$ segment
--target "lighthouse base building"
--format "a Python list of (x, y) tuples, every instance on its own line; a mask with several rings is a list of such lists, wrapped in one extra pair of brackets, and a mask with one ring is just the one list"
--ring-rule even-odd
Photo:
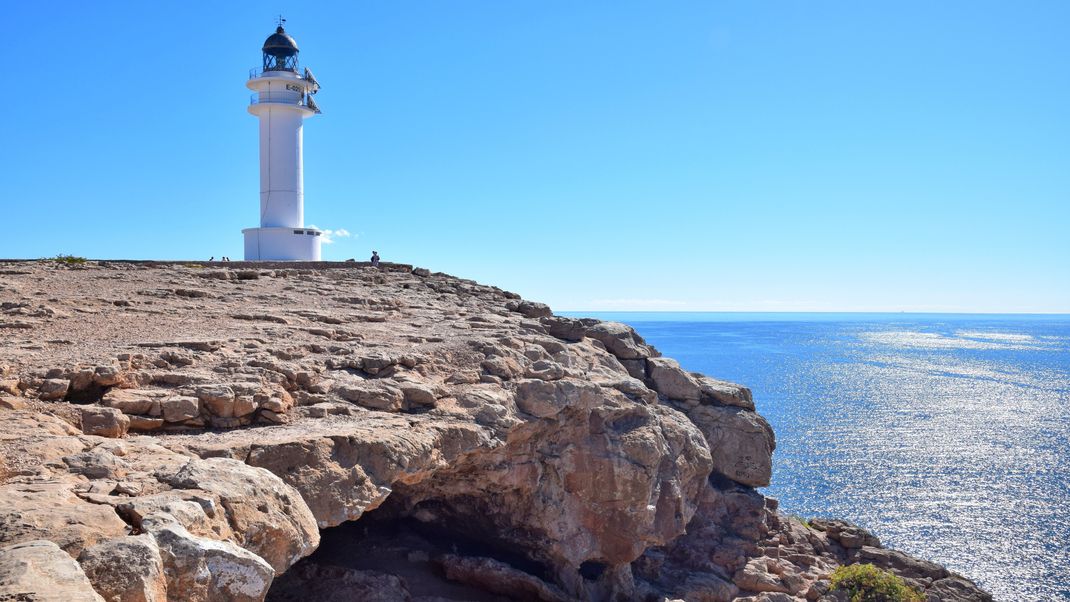
[(244, 237), (244, 256), (246, 261), (321, 261), (321, 231), (309, 228), (291, 228), (287, 227), (267, 228), (242, 229)]
[(307, 68), (299, 75), (297, 57), (299, 51), (293, 38), (286, 34), (280, 23), (275, 33), (268, 37), (263, 46), (263, 67), (253, 70), (246, 85), (253, 93), (247, 110), (259, 119), (260, 193), (260, 227), (243, 229), (245, 256), (246, 261), (319, 261), (321, 256), (322, 231), (304, 226), (303, 159), (303, 120), (321, 112), (312, 98), (319, 89), (319, 84)]

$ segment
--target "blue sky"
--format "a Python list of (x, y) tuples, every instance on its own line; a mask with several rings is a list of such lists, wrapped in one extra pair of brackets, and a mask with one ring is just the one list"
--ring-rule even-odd
[(101, 258), (241, 257), (241, 231), (258, 220), (257, 129), (244, 83), (279, 12), (324, 88), (316, 99), (325, 113), (305, 122), (306, 222), (353, 234), (325, 247), (325, 259), (366, 258), (370, 253), (497, 285), (564, 310), (923, 311), (1068, 312), (1070, 296), (1070, 3), (1059, 1), (826, 2), (426, 1), (369, 2), (14, 3), (4, 7), (10, 97), (0, 153), (3, 179), (1, 257), (39, 257), (65, 253)]

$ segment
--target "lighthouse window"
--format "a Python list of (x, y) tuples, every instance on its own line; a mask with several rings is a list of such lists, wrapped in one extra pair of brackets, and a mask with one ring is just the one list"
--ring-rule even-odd
[(299, 235), (304, 233), (304, 231), (302, 230), (294, 230), (293, 233)]
[(317, 233), (313, 231), (307, 231), (306, 234), (309, 235), (317, 235)]

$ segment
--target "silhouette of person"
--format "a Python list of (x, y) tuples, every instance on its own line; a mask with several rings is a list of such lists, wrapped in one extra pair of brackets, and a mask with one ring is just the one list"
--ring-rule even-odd
[(380, 262), (380, 258), (377, 252), (378, 251), (373, 251), (372, 255), (370, 260), (373, 267), (379, 267)]

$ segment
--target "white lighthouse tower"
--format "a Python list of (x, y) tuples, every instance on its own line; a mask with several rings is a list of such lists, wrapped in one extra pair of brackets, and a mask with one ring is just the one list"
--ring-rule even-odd
[(279, 28), (264, 41), (262, 69), (253, 69), (246, 86), (254, 91), (247, 111), (259, 118), (260, 188), (260, 227), (243, 230), (246, 261), (275, 260), (320, 261), (322, 231), (304, 226), (303, 160), (303, 120), (320, 112), (312, 97), (319, 89), (319, 84), (307, 68), (298, 73), (298, 48), (294, 39), (285, 32), (280, 18)]

